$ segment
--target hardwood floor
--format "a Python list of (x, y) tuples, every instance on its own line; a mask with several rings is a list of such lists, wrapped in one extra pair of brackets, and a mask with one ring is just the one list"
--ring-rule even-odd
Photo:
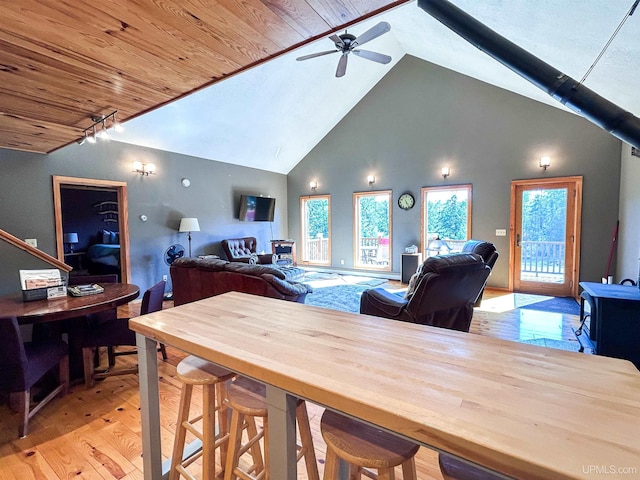
[[(24, 439), (17, 439), (18, 416), (11, 412), (5, 402), (0, 405), (0, 476), (3, 480), (56, 479), (112, 479), (135, 480), (143, 478), (142, 469), (138, 384), (136, 374), (106, 378), (89, 391), (81, 384), (73, 386), (68, 396), (53, 401), (30, 421), (30, 434)], [(488, 290), (485, 295), (482, 306), (475, 311), (470, 333), (509, 340), (523, 340), (533, 338), (548, 338), (576, 341), (570, 328), (578, 326), (578, 315), (573, 315), (528, 311), (524, 316), (521, 311), (510, 309), (516, 298), (513, 294)], [(160, 378), (162, 449), (165, 458), (171, 452), (181, 386), (175, 377), (175, 366), (184, 355), (168, 346), (169, 358), (167, 362), (160, 361)], [(441, 480), (435, 452), (422, 447), (416, 457), (418, 478), (426, 480)], [(323, 408), (309, 403), (308, 408), (321, 477), (325, 458), (325, 446), (319, 431), (319, 422)], [(119, 312), (122, 317), (136, 316), (140, 303), (134, 303)], [(201, 393), (196, 391), (193, 398), (194, 409), (201, 409)], [(118, 357), (118, 364), (135, 363), (136, 356)], [(397, 282), (389, 282), (383, 286), (391, 289), (403, 287)], [(307, 479), (304, 467), (300, 465), (298, 479)], [(200, 475), (197, 462), (190, 470), (200, 479)]]

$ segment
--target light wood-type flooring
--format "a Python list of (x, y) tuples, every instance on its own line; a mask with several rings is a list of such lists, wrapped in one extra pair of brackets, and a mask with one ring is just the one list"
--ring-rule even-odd
[[(61, 399), (56, 399), (31, 420), (29, 436), (23, 439), (17, 439), (17, 416), (12, 413), (4, 400), (0, 405), (0, 480), (100, 479), (104, 480), (121, 479), (127, 480), (142, 479), (141, 434), (137, 375), (125, 375), (98, 382), (94, 388), (86, 390), (83, 384), (74, 385), (69, 395)], [(470, 333), (510, 340), (523, 340), (533, 338), (552, 338), (558, 340), (576, 340), (570, 328), (578, 325), (578, 315), (556, 314), (527, 310), (526, 315), (513, 309), (514, 295), (497, 291), (487, 291), (482, 306), (476, 310)], [(175, 377), (175, 366), (183, 356), (182, 352), (168, 348), (170, 357), (167, 363), (160, 361), (160, 376), (162, 451), (165, 457), (171, 453), (180, 392), (178, 382)], [(416, 457), (419, 480), (442, 479), (437, 466), (435, 453), (422, 447)], [(323, 409), (309, 403), (310, 420), (321, 476), (325, 457), (325, 447), (319, 431), (319, 422)], [(135, 302), (120, 312), (121, 316), (134, 316), (140, 304)], [(135, 363), (136, 355), (118, 357), (118, 364)], [(193, 409), (200, 409), (201, 396), (199, 391), (194, 394)], [(300, 464), (298, 479), (308, 479), (302, 463)], [(398, 282), (390, 282), (383, 287), (402, 288)], [(191, 469), (200, 479), (199, 463)], [(398, 468), (398, 479), (403, 476)], [(165, 308), (172, 306), (167, 301)]]

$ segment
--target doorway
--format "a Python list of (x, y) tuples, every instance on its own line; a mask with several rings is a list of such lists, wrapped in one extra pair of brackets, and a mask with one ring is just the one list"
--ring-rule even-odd
[[(108, 243), (114, 246), (119, 245), (119, 278), (122, 283), (130, 283), (131, 274), (130, 269), (128, 223), (127, 187), (126, 182), (59, 176), (53, 175), (54, 212), (56, 239), (57, 258), (67, 264), (81, 261), (69, 255), (70, 245), (65, 244), (65, 234), (63, 226), (63, 190), (68, 189), (82, 189), (102, 191), (113, 193), (115, 201), (111, 202), (99, 202), (111, 204), (106, 209), (99, 205), (95, 207), (97, 216), (104, 220), (110, 220), (105, 225), (117, 225), (117, 240), (111, 238)], [(104, 228), (105, 232), (115, 233), (115, 227)], [(91, 243), (105, 243), (96, 239)], [(74, 267), (78, 268), (81, 263), (77, 263)], [(73, 240), (78, 241), (78, 234)]]
[(510, 289), (517, 292), (557, 296), (570, 296), (577, 297), (578, 289), (580, 247), (580, 226), (582, 195), (582, 177), (576, 176), (547, 179), (521, 180), (513, 181), (511, 186)]

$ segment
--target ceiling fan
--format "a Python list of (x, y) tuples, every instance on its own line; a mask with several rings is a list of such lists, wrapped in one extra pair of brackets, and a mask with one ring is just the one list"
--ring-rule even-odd
[(345, 74), (347, 65), (348, 55), (352, 53), (362, 58), (383, 64), (389, 63), (392, 59), (390, 56), (375, 52), (365, 50), (361, 50), (357, 48), (365, 43), (374, 39), (389, 31), (391, 27), (389, 23), (385, 22), (381, 22), (376, 25), (357, 37), (346, 32), (340, 35), (334, 34), (329, 37), (335, 44), (335, 50), (324, 51), (299, 57), (295, 60), (301, 61), (338, 52), (342, 53), (341, 54), (336, 72), (336, 77), (341, 77)]

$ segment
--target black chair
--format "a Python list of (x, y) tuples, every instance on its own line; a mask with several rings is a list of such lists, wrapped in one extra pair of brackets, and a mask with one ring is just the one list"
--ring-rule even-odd
[(473, 314), (473, 305), (486, 282), (490, 269), (478, 254), (456, 253), (430, 257), (418, 268), (418, 272), (412, 278), (405, 299), (381, 288), (365, 290), (361, 295), (360, 313), (399, 320), (468, 332)]
[[(51, 400), (59, 394), (66, 395), (69, 387), (68, 350), (66, 343), (58, 339), (48, 339), (36, 342), (23, 343), (16, 317), (0, 318), (0, 390), (8, 392), (14, 401), (21, 418), (19, 429), (19, 438), (27, 436), (29, 420), (43, 407)], [(42, 377), (56, 366), (59, 370), (59, 385), (32, 409), (30, 409), (31, 395), (31, 389)]]
[[(79, 344), (82, 348), (85, 384), (87, 388), (93, 387), (96, 379), (100, 379), (115, 375), (137, 373), (137, 366), (132, 368), (107, 370), (96, 374), (93, 361), (94, 349), (99, 347), (136, 346), (135, 333), (128, 327), (128, 317), (87, 326), (79, 336)], [(161, 281), (147, 290), (143, 296), (140, 315), (142, 315), (161, 310), (164, 296), (165, 282)]]
[[(474, 253), (480, 255), (483, 259), (486, 265), (488, 265), (492, 271), (498, 258), (499, 254), (496, 249), (495, 245), (489, 242), (471, 239), (464, 243), (462, 250), (462, 253)], [(479, 307), (481, 303), (485, 287), (483, 287), (478, 297), (474, 303), (474, 307)]]

